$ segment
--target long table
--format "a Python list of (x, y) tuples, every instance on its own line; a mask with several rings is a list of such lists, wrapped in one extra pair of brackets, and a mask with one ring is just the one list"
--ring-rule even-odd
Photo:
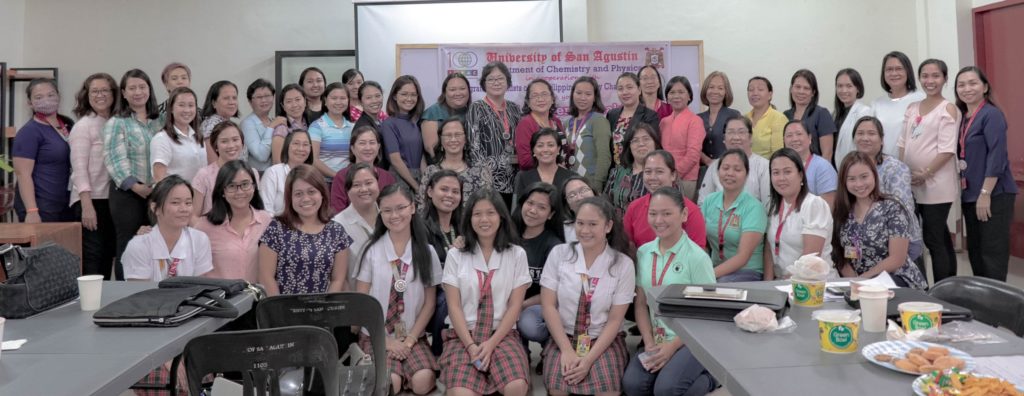
[[(29, 340), (19, 350), (3, 351), (0, 360), (0, 395), (116, 395), (126, 390), (154, 368), (180, 354), (188, 341), (197, 336), (210, 333), (228, 323), (230, 319), (201, 317), (190, 320), (179, 327), (167, 328), (102, 328), (92, 323), (92, 312), (81, 312), (78, 301), (57, 308), (23, 320), (7, 320), (4, 333), (4, 340), (23, 339)], [(118, 282), (108, 281), (103, 284), (102, 304), (105, 305), (135, 292), (156, 287), (156, 282)], [(254, 299), (249, 293), (241, 293), (229, 300), (242, 314), (251, 309)]]
[[(666, 324), (679, 335), (695, 356), (733, 396), (806, 394), (851, 395), (895, 395), (912, 394), (911, 383), (916, 377), (890, 370), (867, 361), (859, 352), (848, 354), (833, 354), (820, 351), (817, 324), (810, 316), (813, 311), (821, 309), (849, 309), (845, 302), (827, 302), (820, 308), (791, 307), (788, 314), (797, 324), (795, 332), (755, 334), (740, 330), (733, 322), (714, 321), (697, 319), (666, 318)], [(1007, 331), (990, 327), (979, 322), (978, 324), (1008, 342), (991, 344), (961, 343), (948, 344), (975, 357), (1024, 354), (1024, 340)], [(885, 333), (872, 333), (861, 330), (859, 334), (859, 347), (885, 340)], [(733, 285), (750, 288), (769, 289), (786, 282), (751, 282)], [(648, 291), (649, 301), (655, 301), (666, 288), (658, 287)]]

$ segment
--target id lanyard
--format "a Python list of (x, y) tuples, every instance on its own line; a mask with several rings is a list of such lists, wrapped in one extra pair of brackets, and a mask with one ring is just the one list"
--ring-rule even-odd
[(494, 275), (495, 270), (490, 270), (486, 272), (486, 276), (484, 271), (477, 270), (478, 279), (478, 283), (480, 288), (480, 293), (481, 299), (488, 292), (490, 291), (492, 279)]
[(166, 266), (166, 272), (167, 278), (171, 278), (177, 276), (178, 268), (182, 260), (178, 258), (172, 258), (168, 264), (166, 259), (159, 259), (161, 272), (163, 272)]
[(656, 277), (657, 263), (658, 256), (656, 252), (652, 252), (652, 272), (651, 283), (652, 287), (660, 286), (664, 281), (668, 269), (676, 256), (676, 253), (671, 253), (668, 258), (663, 269), (662, 270), (660, 276)]
[(504, 108), (499, 109), (497, 105), (492, 101), (489, 98), (485, 97), (484, 100), (491, 108), (501, 119), (503, 127), (503, 132), (502, 136), (504, 140), (510, 140), (511, 134), (508, 116), (506, 109)]
[(980, 105), (976, 108), (962, 129), (960, 135), (959, 143), (960, 151), (960, 159), (965, 160), (966, 153), (966, 149), (965, 144), (967, 134), (971, 126), (975, 120), (977, 115), (981, 109), (985, 106), (986, 102), (987, 101), (983, 100)]
[(587, 123), (593, 112), (591, 112), (581, 119), (577, 118), (571, 118), (570, 123), (569, 130), (572, 135), (567, 138), (568, 142), (575, 144), (576, 138), (580, 136), (585, 128)]
[(718, 222), (718, 237), (719, 241), (718, 248), (719, 252), (719, 257), (721, 260), (725, 260), (724, 248), (725, 244), (725, 240), (724, 233), (729, 224), (734, 217), (735, 208), (727, 210), (729, 214), (725, 221), (724, 225), (722, 221), (726, 211), (724, 210), (720, 211), (720, 214)]
[[(789, 209), (784, 215), (780, 216), (780, 221), (775, 234), (774, 249), (774, 254), (777, 258), (780, 253), (781, 235), (784, 225), (786, 221), (796, 206), (797, 205), (792, 205)], [(783, 200), (780, 205), (785, 206), (785, 202)]]

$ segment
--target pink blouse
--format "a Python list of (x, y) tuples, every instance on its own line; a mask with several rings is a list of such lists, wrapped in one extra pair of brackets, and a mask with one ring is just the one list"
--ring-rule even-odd
[(225, 220), (221, 225), (212, 225), (205, 216), (200, 219), (195, 228), (205, 233), (209, 238), (212, 254), (213, 270), (205, 274), (205, 277), (225, 279), (243, 279), (250, 282), (257, 282), (258, 243), (260, 238), (272, 220), (272, 214), (267, 211), (253, 209), (253, 218), (241, 234), (231, 227), (230, 220)]
[(94, 114), (90, 114), (77, 121), (71, 129), (69, 140), (72, 169), (71, 177), (72, 185), (70, 204), (79, 202), (79, 193), (89, 191), (92, 199), (108, 199), (109, 185), (111, 179), (103, 160), (103, 129), (108, 119)]
[(682, 111), (663, 118), (660, 122), (661, 141), (664, 149), (673, 155), (676, 163), (676, 171), (682, 181), (696, 181), (699, 173), (699, 167), (703, 143), (706, 133), (702, 120), (686, 107)]
[[(956, 154), (958, 141), (959, 111), (956, 117), (950, 115), (946, 108), (949, 102), (945, 100), (927, 114), (920, 114), (921, 101), (910, 104), (906, 111), (902, 130), (897, 141), (897, 147), (903, 149), (903, 160), (913, 172), (923, 170), (930, 165), (935, 156), (941, 153)], [(933, 204), (954, 202), (960, 194), (959, 177), (956, 166), (958, 159), (954, 157), (938, 169), (932, 169), (933, 176), (923, 184), (911, 187), (916, 203), (923, 204)]]

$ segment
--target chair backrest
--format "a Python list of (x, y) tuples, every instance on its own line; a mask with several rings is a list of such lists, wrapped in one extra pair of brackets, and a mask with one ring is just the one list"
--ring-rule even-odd
[(974, 318), (989, 325), (1006, 327), (1012, 331), (1018, 336), (1024, 336), (1024, 304), (1024, 290), (1000, 281), (982, 277), (958, 277), (945, 278), (931, 287), (929, 295), (972, 310)]
[[(340, 292), (336, 293), (283, 295), (266, 298), (260, 301), (256, 308), (257, 323), (260, 328), (299, 325), (315, 326), (331, 330), (336, 327), (345, 326), (359, 326), (365, 328), (369, 334), (371, 340), (374, 369), (374, 395), (387, 394), (391, 383), (387, 370), (386, 339), (385, 323), (382, 306), (377, 299), (367, 294), (354, 292)], [(343, 384), (350, 383), (341, 378)], [(343, 390), (344, 395), (349, 392)]]
[(338, 379), (337, 375), (338, 355), (336, 341), (331, 333), (321, 328), (310, 326), (292, 326), (278, 328), (215, 333), (197, 337), (188, 342), (183, 353), (190, 395), (200, 395), (202, 378), (205, 374), (232, 372), (242, 373), (245, 396), (262, 395), (279, 395), (279, 377), (282, 370), (297, 367), (311, 367), (323, 374), (324, 394), (337, 396), (338, 392)]

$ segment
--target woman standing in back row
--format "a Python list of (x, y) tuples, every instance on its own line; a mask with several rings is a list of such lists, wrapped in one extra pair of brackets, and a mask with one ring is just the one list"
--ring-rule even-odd
[(504, 98), (512, 82), (511, 75), (506, 65), (500, 62), (490, 62), (481, 70), (480, 88), (486, 93), (485, 98), (472, 103), (466, 120), (468, 128), (468, 146), (472, 153), (471, 162), (491, 171), (494, 190), (500, 193), (507, 207), (511, 207), (514, 179), (517, 172), (517, 159), (515, 155), (513, 134), (522, 115), (521, 110), (518, 105)]
[(898, 156), (898, 149), (896, 143), (902, 132), (906, 110), (910, 104), (925, 99), (925, 94), (917, 89), (912, 63), (906, 55), (899, 51), (894, 51), (884, 55), (881, 73), (881, 86), (887, 94), (877, 98), (871, 103), (873, 115), (881, 121), (884, 131), (888, 132), (887, 137), (883, 142), (884, 153), (893, 156)]

